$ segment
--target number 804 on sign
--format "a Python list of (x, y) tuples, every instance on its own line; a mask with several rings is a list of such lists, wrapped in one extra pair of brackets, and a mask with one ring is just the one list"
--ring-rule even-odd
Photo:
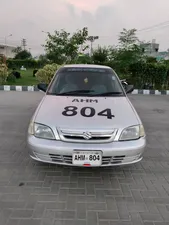
[(101, 166), (102, 162), (102, 152), (100, 151), (74, 151), (73, 154), (72, 161), (73, 165), (82, 166)]

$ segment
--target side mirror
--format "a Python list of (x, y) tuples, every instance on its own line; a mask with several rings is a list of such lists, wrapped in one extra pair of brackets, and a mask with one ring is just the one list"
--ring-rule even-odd
[(121, 83), (123, 87), (125, 90), (125, 92), (128, 85), (128, 82), (127, 84), (126, 79), (122, 79), (124, 80), (121, 80)]
[(37, 85), (38, 89), (44, 92), (46, 92), (48, 85), (43, 83), (41, 83)]
[(127, 95), (128, 93), (132, 93), (132, 92), (134, 89), (134, 85), (127, 85), (126, 87), (126, 91)]

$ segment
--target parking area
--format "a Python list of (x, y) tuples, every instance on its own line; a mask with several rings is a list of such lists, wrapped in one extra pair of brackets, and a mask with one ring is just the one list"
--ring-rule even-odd
[(96, 169), (86, 168), (75, 168), (52, 165), (36, 162), (29, 158), (26, 145), (26, 134), (29, 121), (34, 111), (42, 97), (44, 93), (38, 92), (0, 92), (0, 225), (103, 225), (169, 225), (169, 96), (131, 95), (130, 98), (145, 126), (148, 141), (144, 158), (140, 163), (128, 166)]

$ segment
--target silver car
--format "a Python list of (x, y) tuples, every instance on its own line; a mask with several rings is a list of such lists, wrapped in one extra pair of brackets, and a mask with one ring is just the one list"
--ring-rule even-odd
[(146, 144), (146, 137), (143, 125), (136, 111), (126, 94), (133, 92), (133, 85), (128, 85), (125, 90), (116, 73), (110, 67), (94, 65), (65, 65), (57, 71), (49, 85), (39, 83), (38, 88), (46, 93), (36, 110), (30, 122), (28, 133), (28, 144), (30, 157), (35, 160), (42, 162), (57, 164), (87, 167), (99, 167), (123, 165), (136, 163), (142, 160), (143, 154)]

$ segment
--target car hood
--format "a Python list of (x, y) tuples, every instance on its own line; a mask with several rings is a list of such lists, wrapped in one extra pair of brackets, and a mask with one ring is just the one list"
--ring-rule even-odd
[[(134, 108), (127, 97), (94, 97), (60, 96), (45, 95), (42, 101), (38, 110), (35, 118), (35, 122), (47, 125), (53, 127), (68, 128), (72, 128), (76, 129), (77, 128), (82, 129), (86, 128), (97, 129), (101, 128), (102, 129), (123, 128), (134, 125), (139, 124), (139, 118)], [(76, 115), (72, 116), (67, 116), (63, 115), (63, 112), (67, 106), (73, 106), (77, 108), (76, 112), (75, 110)], [(84, 107), (91, 107), (93, 112), (95, 112), (95, 115), (91, 117), (84, 117), (85, 112)], [(100, 116), (97, 114), (109, 108), (109, 110), (102, 113), (105, 115), (111, 110), (111, 114), (115, 116), (108, 120), (107, 116)], [(86, 109), (86, 114), (89, 115), (91, 109)]]

